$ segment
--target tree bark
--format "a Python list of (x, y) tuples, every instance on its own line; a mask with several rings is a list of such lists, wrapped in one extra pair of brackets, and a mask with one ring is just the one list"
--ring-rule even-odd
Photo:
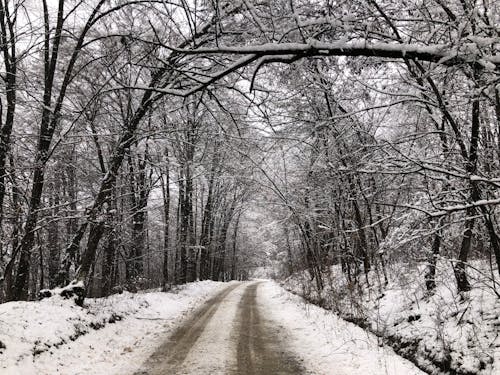
[(48, 241), (49, 257), (48, 261), (49, 269), (49, 287), (52, 288), (57, 285), (57, 281), (59, 270), (60, 264), (59, 229), (58, 220), (59, 208), (60, 200), (58, 194), (58, 189), (52, 184), (53, 189), (52, 190), (51, 198), (49, 201), (50, 206), (52, 206), (52, 213), (51, 217), (52, 221), (48, 227)]
[(165, 174), (166, 180), (165, 182), (162, 175), (160, 179), (161, 183), (163, 203), (164, 227), (163, 240), (163, 263), (162, 274), (163, 278), (162, 287), (164, 291), (168, 289), (168, 286), (170, 282), (169, 277), (169, 246), (170, 214), (170, 181), (169, 172), (168, 149), (166, 149), (166, 156), (167, 157)]

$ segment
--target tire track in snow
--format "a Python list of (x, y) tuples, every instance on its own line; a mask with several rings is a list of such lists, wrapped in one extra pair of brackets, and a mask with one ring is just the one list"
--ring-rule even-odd
[(255, 283), (246, 287), (245, 291), (239, 304), (239, 323), (238, 332), (239, 338), (237, 350), (237, 372), (234, 374), (243, 375), (271, 374), (276, 375), (298, 375), (303, 373), (303, 369), (294, 358), (287, 354), (283, 349), (279, 340), (280, 332), (276, 327), (271, 326), (267, 320), (263, 319), (260, 315), (257, 300), (257, 289), (260, 283)]
[(237, 288), (241, 284), (236, 284), (227, 287), (205, 303), (204, 305), (194, 312), (192, 316), (176, 330), (169, 339), (162, 345), (158, 349), (149, 359), (146, 363), (147, 370), (137, 372), (136, 375), (149, 375), (178, 374), (179, 369), (194, 345), (202, 334), (206, 326), (218, 309), (220, 304), (233, 290)]
[(262, 317), (257, 298), (257, 289), (260, 283), (240, 283), (231, 285), (218, 294), (193, 313), (191, 317), (176, 330), (169, 340), (162, 344), (144, 365), (144, 369), (135, 375), (228, 375), (297, 375), (305, 373), (297, 361), (284, 350), (280, 338), (282, 332), (268, 320)]

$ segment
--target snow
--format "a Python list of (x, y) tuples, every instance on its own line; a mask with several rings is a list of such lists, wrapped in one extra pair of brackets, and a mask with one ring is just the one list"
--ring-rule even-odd
[[(471, 62), (477, 60), (478, 55), (467, 50), (465, 52), (456, 50), (445, 44), (426, 45), (397, 43), (375, 42), (363, 39), (348, 41), (322, 42), (313, 38), (309, 38), (306, 43), (266, 43), (258, 45), (232, 46), (219, 46), (215, 48), (207, 47), (203, 47), (195, 49), (181, 49), (171, 48), (172, 50), (186, 54), (199, 54), (203, 53), (214, 54), (225, 54), (223, 53), (251, 55), (256, 54), (260, 56), (267, 54), (268, 55), (298, 54), (306, 52), (321, 51), (328, 51), (332, 55), (360, 55), (364, 54), (384, 57), (402, 57), (411, 55), (416, 58), (426, 61), (433, 61), (442, 64), (447, 64), (449, 61), (453, 66), (457, 63), (449, 60), (458, 60), (461, 62)], [(495, 66), (500, 64), (500, 56), (496, 55), (483, 55), (482, 60), (483, 64), (492, 64)], [(465, 43), (463, 49), (478, 47), (475, 43)]]
[[(11, 302), (0, 305), (0, 340), (7, 348), (0, 347), (0, 374), (5, 375), (34, 375), (65, 374), (69, 375), (132, 374), (143, 367), (144, 363), (191, 311), (229, 284), (205, 281), (188, 284), (173, 292), (125, 293), (104, 298), (86, 300), (84, 307), (78, 307), (72, 301), (56, 296), (37, 302)], [(458, 299), (451, 286), (440, 279), (434, 296), (424, 298), (420, 286), (411, 281), (412, 274), (401, 272), (403, 288), (393, 280), (381, 296), (374, 290), (366, 292), (356, 308), (349, 311), (364, 318), (370, 329), (387, 337), (396, 335), (399, 340), (418, 340), (419, 350), (417, 356), (420, 364), (424, 368), (430, 356), (436, 358), (449, 356), (462, 373), (478, 373), (482, 362), (488, 365), (483, 374), (495, 374), (500, 359), (498, 329), (500, 325), (498, 297), (492, 298), (487, 289), (476, 286), (465, 298)], [(323, 375), (375, 375), (424, 374), (415, 365), (399, 356), (377, 336), (341, 318), (330, 310), (319, 307), (288, 291), (272, 281), (260, 280), (257, 290), (257, 301), (260, 315), (274, 327), (279, 328), (279, 338), (289, 352), (300, 360), (308, 374)], [(248, 283), (241, 283), (222, 301), (185, 359), (185, 363), (192, 373), (222, 373), (235, 366), (236, 344), (235, 327), (239, 302)], [(330, 300), (323, 298), (322, 303), (333, 309), (332, 300), (338, 307), (346, 301), (329, 286), (328, 293)], [(304, 294), (296, 276), (285, 284)], [(438, 273), (448, 277), (441, 265)], [(428, 358), (422, 355), (426, 350)]]
[(330, 311), (324, 309), (306, 302), (300, 297), (286, 291), (274, 282), (266, 282), (259, 285), (258, 296), (263, 306), (260, 311), (267, 313), (267, 318), (284, 327), (289, 333), (287, 338), (289, 347), (302, 360), (309, 374), (328, 375), (332, 374), (343, 375), (400, 375), (425, 374), (409, 362), (395, 354), (392, 349), (380, 345), (376, 336), (367, 332), (355, 325), (341, 319)]
[(490, 272), (497, 273), (496, 269), (490, 270), (489, 265), (479, 261), (470, 262), (468, 272), (472, 288), (470, 292), (457, 295), (453, 270), (448, 260), (439, 260), (437, 267), (436, 290), (432, 296), (426, 295), (424, 282), (425, 264), (423, 263), (416, 267), (400, 263), (389, 267), (389, 286), (383, 287), (372, 272), (370, 279), (371, 286), (367, 286), (364, 280), (360, 279), (360, 289), (364, 294), (350, 288), (339, 266), (332, 266), (330, 278), (323, 293), (319, 294), (308, 287), (307, 275), (297, 274), (285, 282), (286, 288), (311, 300), (320, 302), (324, 306), (335, 311), (343, 317), (363, 324), (378, 335), (388, 340), (403, 353), (414, 359), (420, 366), (430, 372), (437, 371), (438, 366), (450, 368), (460, 374), (483, 374), (488, 375), (500, 373), (500, 343), (499, 326), (500, 300), (491, 286), (491, 277)]
[(236, 367), (236, 353), (237, 343), (234, 339), (233, 335), (239, 302), (242, 296), (244, 289), (243, 284), (231, 292), (221, 303), (196, 342), (191, 348), (183, 364), (182, 374), (191, 375), (219, 374), (221, 375), (231, 373), (231, 369)]
[(94, 299), (87, 299), (84, 308), (75, 305), (73, 301), (56, 296), (36, 302), (11, 302), (0, 305), (0, 341), (7, 347), (0, 350), (0, 374), (5, 375), (43, 375), (56, 374), (78, 375), (127, 374), (136, 371), (141, 365), (165, 339), (182, 318), (194, 308), (227, 284), (207, 281), (189, 284), (172, 293), (153, 292), (133, 294), (126, 292), (106, 298)]

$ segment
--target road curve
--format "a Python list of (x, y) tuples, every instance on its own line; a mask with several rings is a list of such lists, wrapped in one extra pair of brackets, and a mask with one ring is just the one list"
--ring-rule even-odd
[(259, 305), (257, 293), (259, 282), (233, 283), (208, 301), (191, 315), (156, 351), (145, 363), (140, 371), (136, 375), (240, 375), (297, 375), (305, 373), (299, 362), (284, 349), (286, 343), (281, 342), (279, 328), (272, 325), (265, 317), (265, 313)]

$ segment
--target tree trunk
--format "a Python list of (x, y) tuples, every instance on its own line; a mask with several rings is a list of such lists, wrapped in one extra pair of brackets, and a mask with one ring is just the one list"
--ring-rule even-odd
[(212, 238), (211, 233), (214, 225), (213, 210), (213, 193), (214, 187), (215, 165), (215, 161), (212, 164), (212, 169), (208, 183), (208, 194), (203, 213), (200, 243), (201, 247), (200, 260), (200, 279), (203, 280), (208, 279), (210, 275), (209, 253), (209, 249)]
[(52, 288), (57, 285), (57, 281), (60, 264), (59, 232), (58, 217), (59, 209), (58, 207), (60, 202), (57, 189), (54, 185), (52, 185), (53, 189), (52, 190), (51, 198), (49, 201), (50, 206), (52, 206), (52, 223), (49, 224), (48, 229), (48, 243), (49, 257), (48, 261), (49, 269), (49, 287)]
[[(113, 229), (109, 229), (106, 244), (104, 247), (104, 254), (102, 268), (102, 277), (101, 292), (102, 296), (107, 296), (111, 294), (112, 289), (114, 285), (114, 275), (116, 251), (116, 234)], [(111, 218), (110, 223), (114, 222)]]
[[(5, 94), (7, 102), (7, 110), (5, 116), (5, 121), (0, 130), (0, 231), (3, 226), (3, 210), (6, 188), (5, 180), (6, 172), (6, 166), (10, 147), (12, 128), (13, 130), (15, 112), (17, 91), (16, 83), (17, 73), (16, 40), (15, 26), (11, 19), (10, 9), (8, 7), (8, 2), (0, 1), (0, 48), (3, 58), (3, 62), (5, 70), (3, 77), (5, 84)], [(17, 18), (17, 7), (14, 11), (15, 20)], [(1, 101), (0, 102), (0, 119), (2, 116)], [(3, 251), (0, 247), (0, 257)], [(3, 241), (0, 241), (1, 248)]]
[(187, 283), (187, 227), (186, 200), (186, 181), (184, 173), (181, 173), (179, 177), (179, 187), (178, 210), (178, 250), (179, 254), (178, 259), (179, 262), (178, 267), (178, 283), (183, 284)]
[(430, 295), (435, 290), (436, 286), (436, 282), (435, 278), (436, 274), (436, 267), (438, 258), (440, 253), (441, 237), (441, 231), (438, 229), (435, 234), (432, 246), (432, 250), (428, 258), (428, 263), (427, 270), (424, 277), (425, 279), (425, 283), (427, 291)]
[[(466, 272), (466, 266), (471, 247), (472, 238), (475, 219), (471, 218), (467, 218), (465, 222), (464, 227), (464, 231), (461, 244), (458, 260), (454, 266), (454, 271), (457, 283), (457, 288), (459, 292), (465, 292), (470, 290), (471, 288), (470, 284), (469, 284)], [(468, 216), (473, 214), (473, 210), (468, 210)]]
[(231, 262), (231, 280), (236, 280), (237, 276), (237, 237), (239, 226), (240, 219), (241, 217), (242, 211), (240, 211), (237, 216), (235, 222), (234, 226), (233, 239), (232, 257)]
[(107, 217), (109, 226), (106, 230), (107, 234), (107, 240), (104, 249), (104, 254), (102, 262), (102, 273), (101, 292), (102, 296), (110, 295), (115, 284), (115, 275), (117, 266), (116, 263), (116, 256), (118, 244), (116, 228), (114, 226), (117, 220), (115, 212), (117, 211), (117, 202), (116, 198), (117, 194), (115, 190), (108, 206)]
[[(166, 180), (165, 182), (162, 175), (160, 179), (161, 183), (163, 203), (164, 226), (163, 241), (163, 277), (162, 288), (164, 291), (168, 289), (169, 281), (169, 236), (170, 208), (170, 179), (169, 174), (168, 159), (166, 163), (166, 169), (165, 174)], [(168, 150), (166, 150), (166, 157), (168, 158)]]
[(359, 255), (362, 259), (363, 263), (363, 269), (367, 285), (369, 285), (369, 281), (368, 274), (371, 269), (371, 265), (369, 255), (368, 248), (364, 226), (362, 219), (361, 214), (358, 203), (354, 199), (353, 204), (356, 224), (357, 226), (357, 232), (359, 243), (358, 249), (359, 251)]
[(148, 182), (146, 176), (146, 166), (147, 152), (143, 155), (139, 155), (137, 165), (137, 169), (135, 169), (133, 159), (129, 156), (129, 177), (131, 189), (132, 209), (132, 239), (127, 262), (127, 283), (132, 284), (136, 284), (138, 280), (143, 274), (143, 259), (146, 240), (145, 230), (146, 216), (146, 211), (149, 193)]
[(284, 228), (285, 240), (286, 240), (287, 254), (288, 259), (287, 263), (288, 269), (288, 275), (292, 275), (294, 271), (294, 268), (293, 255), (290, 240), (290, 236), (289, 231), (287, 226), (285, 224)]
[(193, 208), (193, 180), (191, 174), (191, 167), (188, 163), (186, 167), (185, 196), (185, 202), (183, 216), (185, 222), (184, 227), (186, 231), (185, 238), (186, 266), (186, 282), (192, 282), (196, 280), (196, 260), (194, 244), (195, 245), (194, 231)]

